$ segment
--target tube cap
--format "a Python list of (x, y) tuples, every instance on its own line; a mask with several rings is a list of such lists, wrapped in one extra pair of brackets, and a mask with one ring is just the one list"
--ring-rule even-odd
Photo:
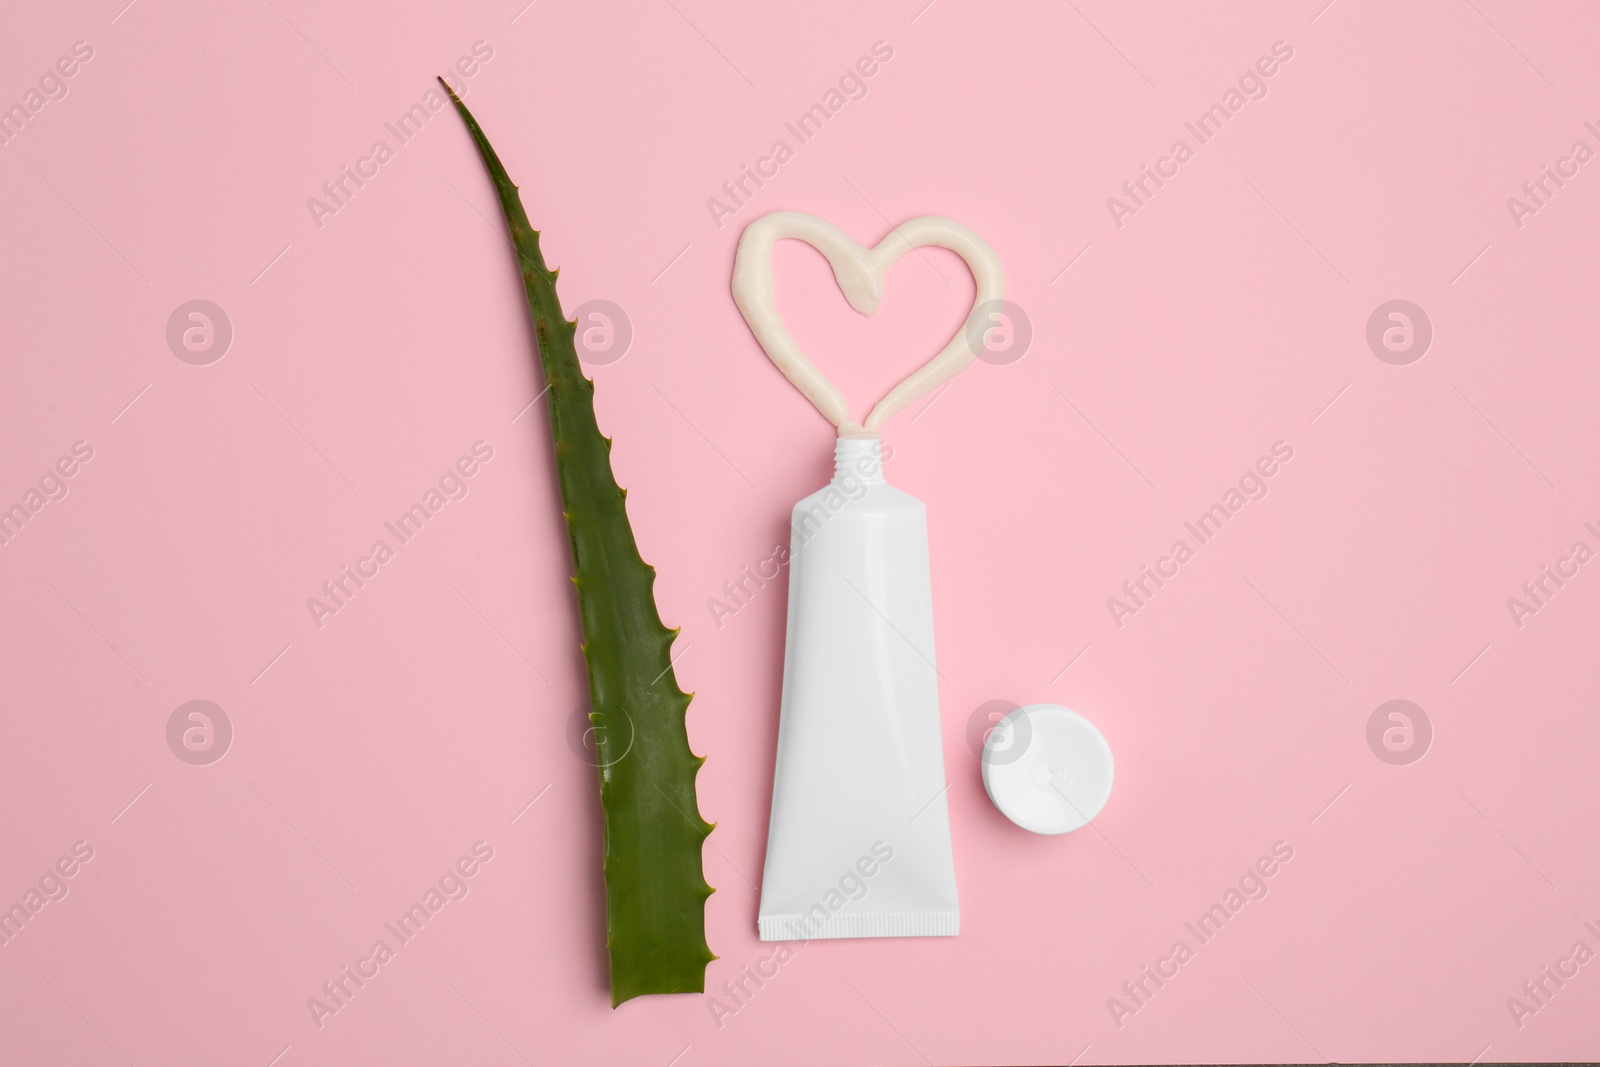
[(1083, 827), (1100, 813), (1109, 798), (1114, 776), (1114, 763), (1109, 745), (1096, 727), (1080, 714), (1055, 704), (1033, 704), (1013, 710), (990, 731), (982, 752), (982, 771), (985, 788), (996, 807), (1018, 826), (1038, 834), (1060, 834)]

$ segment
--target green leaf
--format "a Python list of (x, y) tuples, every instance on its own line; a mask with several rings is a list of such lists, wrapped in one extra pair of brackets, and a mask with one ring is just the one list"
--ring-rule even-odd
[(705, 966), (714, 958), (704, 937), (704, 904), (713, 891), (703, 878), (702, 845), (712, 828), (699, 814), (694, 781), (704, 758), (693, 755), (688, 744), (684, 717), (691, 697), (678, 688), (669, 652), (677, 632), (662, 625), (653, 596), (654, 569), (642, 561), (610, 463), (611, 441), (599, 432), (593, 404), (593, 384), (581, 371), (574, 343), (576, 323), (565, 318), (556, 293), (556, 273), (548, 270), (517, 190), (473, 115), (441, 78), (485, 163), (509, 227), (529, 305), (548, 393), (558, 476), (572, 552), (596, 735), (596, 753), (601, 771), (608, 943), (613, 1007), (640, 994), (704, 992)]

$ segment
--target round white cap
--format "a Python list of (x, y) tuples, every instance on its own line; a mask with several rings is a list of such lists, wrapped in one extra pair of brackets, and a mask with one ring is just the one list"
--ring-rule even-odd
[(1081, 715), (1055, 704), (1033, 704), (1013, 710), (990, 731), (982, 751), (982, 773), (986, 790), (995, 806), (1018, 826), (1038, 834), (1060, 834), (1083, 827), (1100, 813), (1109, 798), (1114, 776), (1114, 763), (1108, 743), (1096, 727)]

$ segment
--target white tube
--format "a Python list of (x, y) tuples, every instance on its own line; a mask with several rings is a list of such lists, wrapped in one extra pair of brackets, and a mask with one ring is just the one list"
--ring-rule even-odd
[(878, 439), (843, 436), (836, 441), (835, 476), (827, 487), (801, 501), (793, 510), (786, 651), (773, 801), (759, 915), (761, 940), (953, 935), (959, 932), (959, 912), (947, 806), (935, 663), (925, 508), (920, 501), (884, 483)]

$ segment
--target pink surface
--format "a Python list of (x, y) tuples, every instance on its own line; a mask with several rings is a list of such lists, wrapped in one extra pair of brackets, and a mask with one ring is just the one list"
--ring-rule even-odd
[[(507, 3), (366, 5), (98, 0), (88, 5), (13, 5), (0, 41), (0, 104), (41, 105), (0, 149), (1, 504), (29, 514), (0, 550), (2, 902), (40, 905), (0, 949), (0, 1061), (74, 1064), (934, 1063), (1596, 1058), (1600, 987), (1600, 919), (1595, 632), (1600, 619), (1600, 444), (1595, 440), (1600, 98), (1590, 6), (1428, 2), (1205, 6), (899, 4)], [(945, 212), (987, 237), (1033, 330), (1023, 359), (982, 363), (889, 428), (891, 480), (929, 505), (951, 817), (965, 921), (958, 939), (809, 943), (737, 1004), (721, 988), (773, 952), (754, 938), (776, 728), (784, 601), (781, 582), (718, 621), (708, 603), (783, 536), (788, 508), (829, 470), (829, 430), (762, 357), (727, 294), (734, 242), (746, 221), (773, 208), (808, 209), (875, 243), (894, 219)], [(457, 119), (425, 110), (432, 79), (478, 43), (463, 84), (545, 233), (567, 305), (606, 299), (625, 309), (634, 335), (623, 358), (594, 366), (600, 416), (681, 659), (709, 838), (709, 995), (607, 1004), (595, 773), (568, 744), (572, 715), (585, 699), (565, 545), (525, 312), (487, 182)], [(796, 245), (780, 253), (780, 306), (862, 409), (961, 321), (972, 284), (945, 253), (903, 259), (874, 320), (849, 312), (818, 256)], [(1117, 788), (1094, 828), (1050, 840), (1011, 827), (985, 799), (968, 727), (995, 700), (1063, 703), (1098, 723), (1117, 756)], [(893, 53), (807, 144), (785, 129), (880, 40)], [(385, 530), (481, 441), (492, 455), (403, 546)], [(1368, 317), (1392, 299), (1424, 309), (1433, 341), (1395, 354), (1367, 344)], [(1293, 453), (1229, 519), (1204, 545), (1187, 528), (1279, 443)], [(195, 352), (167, 343), (168, 317), (195, 298), (224, 309), (232, 345)], [(395, 555), (319, 628), (306, 602), (382, 538)], [(385, 930), (464, 856), (473, 872), (421, 933), (403, 945)], [(307, 1002), (382, 939), (394, 956), (319, 1026)], [(720, 227), (707, 201), (783, 139), (792, 156)], [(1369, 745), (1368, 720), (1388, 700), (1412, 701), (1432, 727), (1424, 759), (1422, 728)], [(1187, 928), (1242, 880), (1254, 895), (1204, 944)], [(1130, 614), (1107, 606), (1147, 565), (1178, 569)], [(306, 206), (347, 165), (370, 174), (335, 214)], [(191, 700), (220, 705), (233, 734), (182, 738)], [(1205, 144), (1185, 127), (1241, 83), (1240, 107)], [(427, 121), (403, 144), (385, 127), (420, 102)], [(1170, 174), (1135, 202), (1121, 191), (1147, 164)], [(1293, 855), (1259, 883), (1245, 875), (1278, 844)]]

